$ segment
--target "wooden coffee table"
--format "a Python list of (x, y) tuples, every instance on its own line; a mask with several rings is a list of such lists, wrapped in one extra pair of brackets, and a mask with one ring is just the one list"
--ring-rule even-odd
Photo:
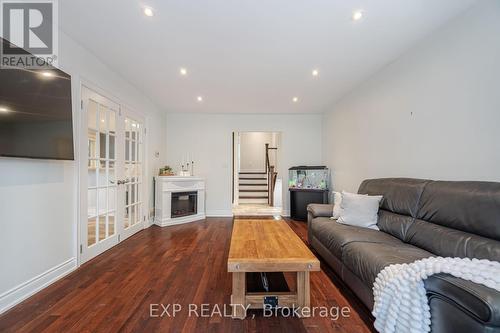
[[(232, 272), (232, 290), (231, 303), (233, 307), (232, 318), (244, 319), (246, 315), (245, 308), (255, 309), (264, 308), (264, 297), (277, 297), (278, 307), (310, 308), (310, 292), (309, 271), (320, 271), (320, 263), (304, 243), (283, 220), (241, 220), (235, 219), (233, 225), (232, 235), (228, 261), (228, 272)], [(265, 292), (251, 293), (246, 291), (246, 272), (297, 272), (297, 290), (293, 292)]]

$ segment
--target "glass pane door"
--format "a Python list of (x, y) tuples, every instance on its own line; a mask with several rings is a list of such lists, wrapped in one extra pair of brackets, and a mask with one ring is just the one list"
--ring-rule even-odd
[(87, 175), (88, 179), (87, 186), (87, 245), (91, 246), (100, 242), (114, 235), (116, 231), (116, 197), (117, 189), (115, 173), (116, 129), (116, 111), (94, 100), (88, 99), (88, 144), (87, 148), (88, 154), (88, 158)]
[(143, 229), (145, 219), (143, 206), (144, 130), (144, 119), (136, 115), (110, 100), (86, 88), (82, 88), (82, 109), (81, 126), (82, 138), (80, 144), (80, 245), (80, 262), (84, 262), (103, 252), (137, 232)]
[(141, 229), (143, 225), (143, 203), (142, 199), (143, 191), (143, 135), (144, 131), (142, 122), (137, 119), (129, 116), (125, 116), (124, 124), (125, 132), (125, 139), (124, 143), (125, 149), (125, 176), (126, 182), (125, 186), (124, 207), (124, 221), (125, 237)]
[(80, 262), (84, 262), (103, 252), (118, 243), (118, 226), (121, 212), (118, 208), (118, 178), (120, 174), (120, 159), (123, 159), (122, 153), (118, 151), (120, 130), (118, 127), (120, 114), (119, 105), (104, 97), (82, 86), (82, 109), (80, 121), (81, 125), (80, 156), (80, 241), (79, 249), (80, 255)]

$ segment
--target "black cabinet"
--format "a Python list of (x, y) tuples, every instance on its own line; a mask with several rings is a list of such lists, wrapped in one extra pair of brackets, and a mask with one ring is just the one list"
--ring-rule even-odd
[(290, 215), (293, 220), (307, 221), (307, 205), (313, 203), (328, 204), (328, 190), (314, 189), (308, 189), (290, 188)]

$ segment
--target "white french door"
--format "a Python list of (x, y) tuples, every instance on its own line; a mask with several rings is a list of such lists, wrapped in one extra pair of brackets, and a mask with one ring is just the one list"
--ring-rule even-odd
[(124, 176), (121, 181), (120, 202), (123, 205), (119, 208), (123, 211), (123, 222), (121, 225), (121, 240), (125, 239), (132, 235), (144, 227), (145, 217), (143, 204), (144, 190), (144, 184), (143, 180), (144, 170), (144, 134), (144, 120), (137, 116), (132, 115), (127, 109), (123, 108), (124, 119), (122, 125), (124, 125), (124, 139), (122, 147), (124, 148), (124, 158), (123, 163)]
[(144, 120), (111, 100), (83, 86), (82, 93), (80, 160), (80, 262), (83, 263), (105, 251), (143, 228), (144, 216), (142, 198), (143, 198), (144, 150), (143, 136), (144, 132)]

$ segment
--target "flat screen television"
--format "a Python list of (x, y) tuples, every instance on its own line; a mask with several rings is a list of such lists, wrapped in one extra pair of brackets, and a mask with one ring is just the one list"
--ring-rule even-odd
[[(71, 76), (58, 69), (53, 67), (41, 69), (29, 69), (13, 67), (0, 67), (0, 156), (11, 157), (64, 160), (74, 160), (73, 132), (71, 90)], [(9, 43), (7, 40), (0, 38), (3, 44)]]

